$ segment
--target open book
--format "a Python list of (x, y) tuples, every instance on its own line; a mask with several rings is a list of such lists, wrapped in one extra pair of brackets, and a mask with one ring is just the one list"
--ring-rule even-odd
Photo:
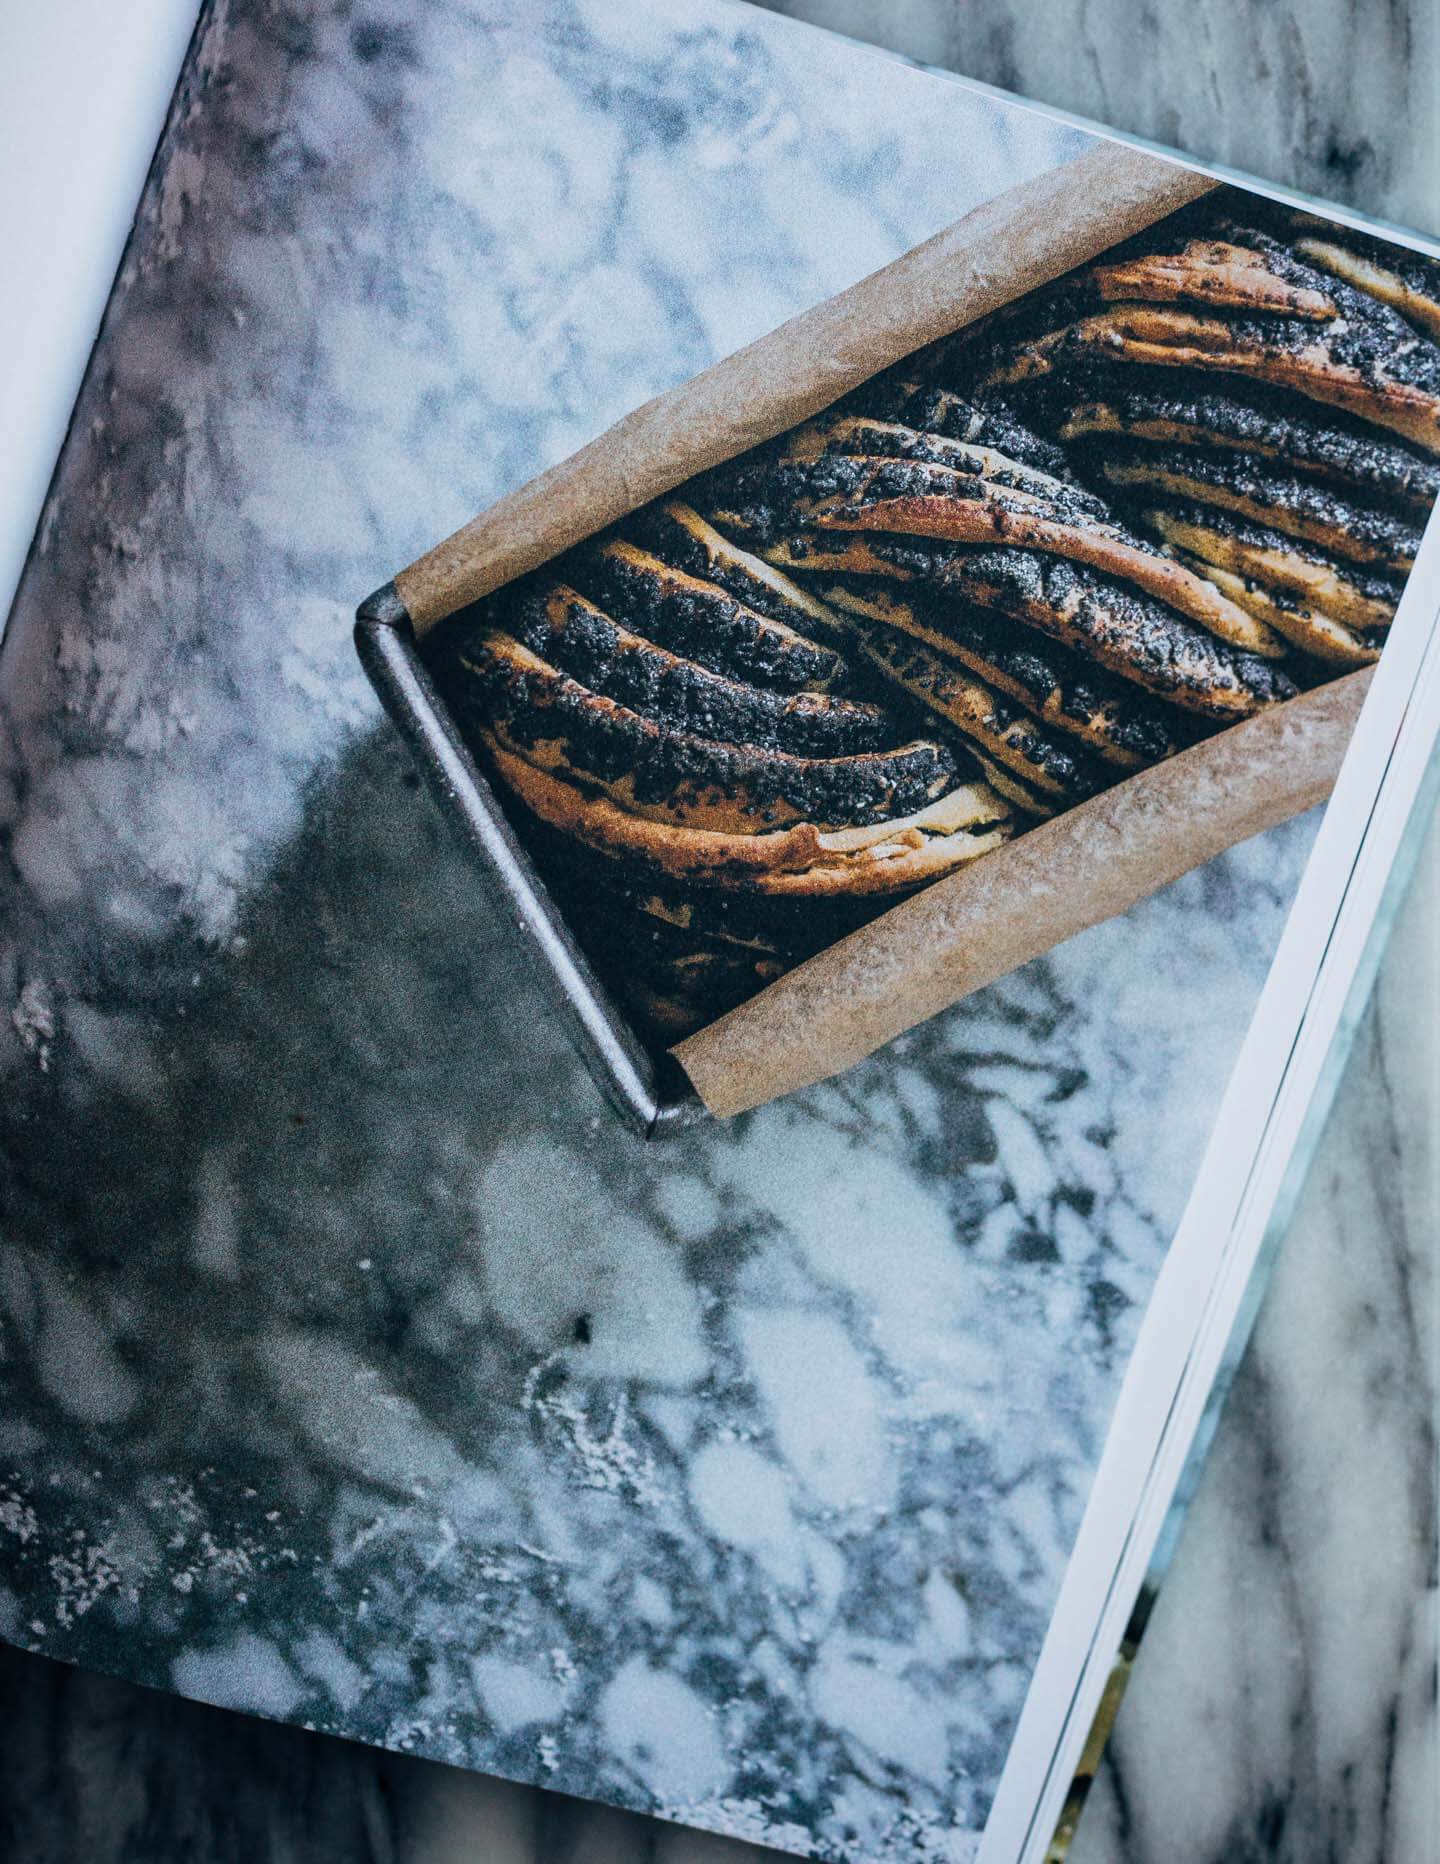
[[(0, 1310), (5, 1315), (0, 1632), (20, 1644), (190, 1695), (835, 1860), (1041, 1859), (1064, 1824), (1174, 1533), (1400, 885), (1440, 716), (1440, 546), (1428, 507), (1440, 446), (1440, 261), (1422, 241), (1178, 166), (1097, 227), (1075, 195), (1120, 160), (1094, 131), (725, 0), (592, 0), (316, 15), (214, 0), (201, 15), (72, 417), (0, 655)], [(836, 936), (886, 941), (909, 924), (948, 979), (949, 894), (1103, 813), (1114, 859), (1176, 771), (1226, 772), (1252, 727), (1312, 759), (1319, 715), (1342, 731), (1264, 828), (1109, 917), (1083, 911), (1092, 865), (1063, 871), (1086, 928), (814, 1085), (644, 1141), (609, 1110), (606, 1072), (664, 1055), (679, 983), (768, 946), (749, 874), (862, 868), (974, 833), (973, 858)], [(715, 1028), (783, 1002), (796, 1029), (836, 1010), (828, 919), (723, 1003)], [(698, 633), (584, 578), (612, 545), (710, 589)], [(777, 330), (807, 356), (767, 401), (716, 415), (703, 371)], [(1011, 290), (989, 262), (938, 294), (926, 251), (958, 267), (1013, 200), (1053, 204)], [(575, 490), (574, 453), (656, 398), (643, 454), (601, 441), (591, 517), (559, 535), (529, 481)], [(380, 684), (422, 762), (382, 713), (350, 642), (354, 605), (400, 563)], [(642, 674), (580, 658), (561, 586)], [(692, 759), (670, 791), (616, 753), (614, 732)], [(652, 988), (618, 898), (654, 920), (667, 988)], [(490, 519), (447, 557), (434, 542), (512, 494), (526, 534)], [(725, 660), (737, 621), (802, 672)], [(672, 555), (709, 536), (751, 599)], [(905, 807), (830, 768), (861, 743)], [(809, 866), (760, 859), (795, 823), (803, 777)], [(882, 331), (872, 276), (926, 281)], [(900, 665), (902, 615), (921, 616), (934, 676)], [(728, 725), (645, 709), (683, 686)], [(1105, 735), (1132, 717), (1161, 733), (1142, 756)], [(1055, 601), (1001, 601), (1027, 563)], [(712, 915), (677, 957), (675, 904)], [(707, 426), (661, 431), (675, 407), (710, 407)]]

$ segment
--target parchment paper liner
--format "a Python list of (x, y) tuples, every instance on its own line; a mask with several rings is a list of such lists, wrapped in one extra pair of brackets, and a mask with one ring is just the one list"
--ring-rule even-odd
[[(1367, 669), (1240, 724), (1043, 825), (895, 908), (672, 1049), (710, 1112), (725, 1118), (842, 1071), (900, 1033), (1068, 937), (1117, 913), (1237, 842), (1310, 807), (1329, 794), (1368, 684)], [(1214, 188), (1215, 182), (1178, 164), (1107, 142), (982, 206), (870, 276), (627, 415), (601, 436), (487, 509), (394, 578), (416, 634), (708, 468), (786, 430), (917, 349), (1067, 271)]]
[(941, 879), (795, 970), (672, 1050), (710, 1111), (725, 1118), (841, 1072), (899, 1034), (1090, 926), (1113, 916), (1231, 846), (1300, 813), (1329, 796), (1374, 669), (1364, 668), (1247, 720), (1032, 829), (1011, 844)]

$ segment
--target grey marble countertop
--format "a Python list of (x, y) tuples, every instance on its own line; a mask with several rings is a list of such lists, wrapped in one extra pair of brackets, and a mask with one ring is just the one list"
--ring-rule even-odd
[[(1440, 834), (1434, 835), (1396, 934), (1242, 1374), (1234, 1389), (1071, 1857), (1087, 1864), (1433, 1863), (1438, 1775), (1434, 1701), (1433, 1382), (1436, 1343), (1433, 1250), (1440, 1087), (1433, 1035), (1440, 990), (1434, 923), (1440, 910)], [(757, 1864), (774, 1854), (604, 1807), (218, 1709), (0, 1649), (0, 1851), (31, 1864), (262, 1864)], [(1317, 1420), (1316, 1390), (1333, 1400)]]
[[(3, 1425), (5, 1524), (24, 1551), (5, 1629), (23, 1642), (207, 1698), (768, 1838), (869, 1855), (923, 1856), (929, 1822), (956, 1817), (956, 1775), (992, 1772), (1083, 1494), (1082, 1466), (1192, 1155), (1092, 1159), (1095, 1107), (1050, 1111), (1057, 1026), (1070, 1070), (1106, 1084), (1105, 1119), (1174, 1089), (1165, 1076), (1114, 1076), (1077, 1008), (1110, 939), (994, 993), (985, 1046), (939, 1024), (893, 1069), (673, 1153), (663, 1173), (621, 1150), (543, 1020), (486, 1016), (524, 991), (334, 638), (338, 599), (633, 403), (962, 212), (975, 160), (905, 169), (892, 136), (902, 72), (848, 89), (845, 135), (824, 137), (824, 57), (787, 66), (784, 42), (705, 29), (639, 47), (647, 83), (630, 105), (590, 89), (575, 48), (614, 18), (569, 8), (549, 62), (495, 20), (512, 112), (473, 110), (483, 66), (447, 72), (445, 157), (510, 213), (478, 226), (465, 187), (418, 182), (403, 135), (371, 143), (345, 125), (396, 126), (436, 42), (405, 18), (313, 22), (232, 7), (216, 142), (181, 152), (88, 407), (103, 479), (94, 523), (64, 522), (95, 481), (62, 483), (27, 599), (36, 711), (10, 718), (21, 913), (5, 962), (24, 1149), (22, 1255), (3, 1296), (27, 1378)], [(1289, 1826), (1345, 1857), (1422, 1858), (1433, 1509), (1430, 1286), (1435, 1061), (1414, 1005), (1440, 1000), (1428, 919), (1411, 913), (1145, 1653), (1078, 1850), (1085, 1857), (1223, 1858)], [(1014, 1243), (1040, 1206), (1053, 1218), (1058, 1183), (1107, 1196), (1108, 1292), (1060, 1401), (1070, 1443), (975, 1476), (981, 1495), (1034, 1478), (1013, 1548), (968, 1543), (999, 1604), (957, 1616), (923, 1578), (968, 1520), (946, 1494), (960, 1443), (933, 1382), (955, 1377), (903, 1276), (878, 1286), (865, 1247), (881, 1217), (826, 1212), (824, 1183), (885, 1183), (885, 1223), (970, 1226), (980, 1267), (952, 1299), (1013, 1295)], [(407, 1856), (533, 1854), (533, 1789), (414, 1770)], [(1239, 966), (1255, 983), (1308, 831), (1302, 823), (1204, 897), (1252, 941)], [(709, 164), (684, 281), (615, 247), (662, 206), (677, 135)], [(997, 9), (983, 64), (941, 8), (894, 8), (916, 52), (1045, 92)], [(544, 200), (514, 181), (534, 120), (590, 111), (589, 164), (553, 163)], [(992, 1331), (965, 1388), (971, 1401), (1023, 1409), (1012, 1339)], [(1036, 121), (1032, 143), (993, 142), (982, 187), (1046, 165), (1075, 145)], [(742, 215), (800, 141), (808, 211)], [(1125, 931), (1141, 955), (1169, 947), (1201, 899), (1201, 883)], [(620, 1815), (553, 1813), (566, 1845), (644, 1845)], [(1313, 76), (1304, 135), (1342, 150), (1339, 110), (1365, 101)], [(1195, 148), (1275, 173), (1296, 156), (1294, 122), (1265, 158), (1224, 143), (1222, 110)], [(861, 1547), (928, 1616), (874, 1620)], [(950, 1663), (984, 1679), (979, 1726), (945, 1721)], [(1063, 1325), (1098, 1282), (1081, 1259), (1045, 1284)], [(822, 1415), (786, 1368), (853, 1366)], [(428, 204), (400, 233), (372, 212), (401, 176)], [(961, 1119), (963, 1160), (936, 1160), (940, 1086)], [(1093, 7), (1074, 27), (1098, 64), (1121, 55)], [(1217, 1083), (1246, 1004), (1196, 1054)], [(1381, 210), (1421, 219), (1394, 151)], [(34, 755), (60, 696), (64, 755)], [(1384, 1573), (1365, 1563), (1377, 1518), (1389, 1525)], [(147, 683), (142, 639), (182, 677)], [(1124, 119), (1105, 91), (1055, 99)], [(1129, 123), (1175, 140), (1198, 116)], [(972, 1187), (991, 1201), (956, 1210), (956, 1163)], [(319, 293), (328, 304), (323, 344), (302, 316)], [(1333, 176), (1295, 167), (1286, 178), (1337, 193)], [(1362, 1278), (1338, 1272), (1379, 1228)], [(913, 139), (942, 147), (948, 104)]]

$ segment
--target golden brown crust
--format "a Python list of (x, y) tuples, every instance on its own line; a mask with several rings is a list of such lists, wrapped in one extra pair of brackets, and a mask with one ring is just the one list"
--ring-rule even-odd
[(1001, 488), (1024, 492), (1053, 504), (1079, 509), (1101, 519), (1109, 515), (1105, 502), (1097, 493), (1010, 457), (990, 445), (933, 434), (866, 415), (831, 415), (806, 424), (787, 438), (779, 457), (810, 465), (828, 455), (906, 459), (955, 471)]
[(1037, 630), (1098, 667), (1187, 712), (1221, 720), (1237, 718), (1294, 695), (1294, 688), (1273, 656), (1260, 657), (1235, 648), (1144, 591), (1063, 557), (1015, 548), (979, 550), (916, 537), (866, 535), (869, 557), (852, 545), (831, 554), (824, 549), (822, 531), (782, 540), (768, 548), (793, 554), (794, 568), (808, 562), (850, 573), (865, 570), (907, 592), (917, 587), (941, 592), (961, 603), (990, 609)]
[(958, 554), (944, 570), (945, 585), (960, 595), (1038, 629), (1184, 710), (1222, 722), (1237, 719), (1295, 695), (1294, 683), (1271, 661), (1236, 653), (1143, 592), (1092, 573), (1088, 567), (1024, 550), (994, 550)]
[(1125, 439), (1183, 448), (1215, 459), (1238, 454), (1248, 463), (1277, 462), (1286, 471), (1353, 488), (1364, 496), (1396, 501), (1426, 514), (1440, 492), (1440, 462), (1354, 418), (1255, 384), (1245, 384), (1216, 374), (1174, 375), (1169, 371), (1131, 371), (1127, 383), (1106, 383), (1098, 398), (1080, 400), (1065, 416), (1058, 430), (1061, 441), (1087, 443)]
[(814, 597), (767, 562), (742, 547), (716, 529), (694, 507), (681, 500), (670, 500), (650, 511), (637, 515), (636, 525), (663, 556), (694, 577), (706, 579), (757, 613), (784, 626), (802, 639), (817, 633), (822, 643), (832, 619)]
[(1412, 566), (1420, 535), (1418, 528), (1392, 512), (1344, 498), (1329, 488), (1231, 455), (1217, 458), (1178, 448), (1110, 453), (1099, 464), (1108, 482), (1126, 489), (1137, 488), (1158, 497), (1211, 506), (1311, 543), (1328, 553), (1385, 570), (1404, 573)]
[(614, 537), (579, 559), (568, 572), (579, 588), (609, 612), (624, 619), (634, 632), (672, 651), (694, 659), (715, 673), (787, 691), (823, 690), (844, 674), (843, 664), (834, 650), (808, 637), (787, 620), (759, 610), (717, 584), (672, 566), (651, 552)]
[(948, 724), (990, 760), (1017, 773), (1034, 792), (1066, 805), (1081, 801), (1104, 786), (1103, 779), (1076, 748), (1046, 730), (1040, 722), (976, 676), (959, 661), (899, 631), (873, 627), (855, 637), (864, 655), (887, 679)]
[(943, 468), (905, 465), (902, 475), (881, 462), (858, 461), (854, 486), (814, 501), (804, 515), (818, 530), (873, 531), (967, 545), (1003, 544), (1064, 557), (1139, 588), (1242, 651), (1280, 658), (1285, 645), (1221, 594), (1212, 583), (1113, 524), (1075, 511), (1063, 512), (1025, 493), (998, 488), (976, 492)]
[(1010, 460), (1072, 483), (1064, 453), (1058, 445), (1028, 428), (1000, 398), (967, 396), (931, 381), (918, 379), (916, 371), (924, 365), (925, 351), (891, 371), (875, 378), (846, 397), (836, 410), (901, 424), (913, 432), (939, 436), (992, 449)]
[(1338, 306), (1323, 290), (1287, 275), (1269, 253), (1220, 239), (1196, 237), (1176, 249), (1135, 255), (1118, 261), (1097, 263), (1085, 276), (1084, 283), (1104, 302), (1133, 301), (1198, 304), (1231, 310), (1270, 313), (1319, 322), (1335, 318)]
[(1138, 303), (1117, 305), (1036, 338), (994, 362), (984, 378), (985, 385), (1018, 384), (1050, 372), (1058, 365), (1086, 355), (1105, 362), (1226, 371), (1290, 389), (1308, 398), (1350, 412), (1408, 438), (1429, 452), (1440, 454), (1440, 395), (1422, 383), (1404, 381), (1381, 364), (1366, 368), (1337, 354), (1334, 326), (1314, 325), (1308, 338), (1273, 339), (1254, 326), (1177, 307)]
[[(718, 466), (566, 554), (555, 588), (534, 571), (519, 599), (500, 597), (446, 685), (561, 907), (645, 1031), (667, 1042), (706, 1022), (891, 903), (1112, 781), (1339, 668), (1373, 661), (1418, 536), (1414, 513), (1440, 490), (1440, 351), (1395, 315), (1440, 312), (1432, 275), (1327, 229), (1257, 207), (1243, 224), (1224, 194), (1155, 226), (955, 337), (931, 345), (800, 426)], [(1050, 400), (1029, 432), (1029, 383)]]
[(501, 781), (544, 823), (573, 837), (598, 853), (637, 862), (656, 875), (720, 886), (744, 886), (771, 897), (888, 893), (915, 886), (999, 846), (1012, 832), (1009, 808), (982, 783), (963, 785), (918, 815), (866, 831), (823, 831), (810, 822), (758, 835), (733, 835), (663, 824), (627, 811), (615, 800), (554, 771), (542, 770), (510, 752), (491, 732), (481, 734)]
[(1393, 618), (1398, 593), (1380, 579), (1367, 577), (1279, 533), (1240, 523), (1228, 523), (1215, 514), (1196, 509), (1154, 508), (1145, 514), (1146, 522), (1173, 547), (1198, 560), (1292, 597), (1360, 633), (1386, 628)]
[(821, 596), (838, 616), (900, 632), (956, 660), (1056, 730), (1074, 738), (1109, 764), (1132, 770), (1170, 756), (1182, 743), (1173, 713), (1128, 682), (1113, 679), (1046, 636), (960, 602), (925, 598), (925, 591), (895, 593), (881, 585), (823, 583)]
[(731, 679), (637, 635), (563, 582), (538, 585), (513, 606), (507, 619), (515, 637), (554, 667), (603, 697), (610, 698), (663, 725), (711, 739), (822, 757), (881, 750), (896, 743), (896, 720), (879, 706), (820, 691), (784, 691)]
[(909, 581), (919, 574), (914, 559), (926, 553), (915, 551), (907, 552), (901, 541), (836, 531), (799, 530), (757, 546), (757, 554), (788, 575), (844, 574), (896, 582)]
[(1403, 249), (1389, 248), (1317, 218), (1310, 222), (1316, 230), (1302, 233), (1294, 242), (1295, 250), (1303, 259), (1382, 302), (1433, 338), (1440, 338), (1440, 262)]
[(922, 807), (954, 784), (955, 760), (940, 747), (924, 739), (846, 757), (804, 757), (745, 743), (723, 743), (669, 727), (582, 685), (503, 631), (494, 630), (469, 642), (460, 660), (464, 701), (473, 689), (479, 719), (515, 754), (540, 768), (574, 775), (631, 811), (659, 821), (735, 835), (756, 834), (806, 819), (835, 829), (878, 821)]
[(977, 754), (977, 758), (986, 781), (1004, 800), (1014, 806), (1021, 814), (1040, 821), (1061, 813), (1070, 805), (1025, 782), (1014, 770)]
[(1364, 635), (1326, 614), (1263, 583), (1211, 566), (1208, 573), (1237, 601), (1285, 636), (1298, 650), (1329, 665), (1346, 668), (1370, 664), (1379, 658), (1378, 638)]

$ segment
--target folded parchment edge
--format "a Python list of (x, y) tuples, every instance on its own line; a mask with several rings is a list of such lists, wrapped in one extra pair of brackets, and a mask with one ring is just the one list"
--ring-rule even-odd
[(1027, 832), (1005, 848), (948, 875), (782, 977), (763, 992), (671, 1049), (710, 1112), (725, 1119), (840, 1073), (897, 1036), (1069, 938), (1123, 911), (1226, 849), (1307, 810), (1328, 798), (1353, 733), (1374, 669), (1365, 667), (1237, 724)]

